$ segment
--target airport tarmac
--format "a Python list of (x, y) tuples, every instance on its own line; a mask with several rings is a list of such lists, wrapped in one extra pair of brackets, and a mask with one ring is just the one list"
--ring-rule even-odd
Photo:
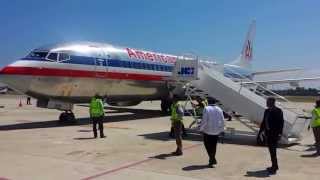
[[(75, 106), (75, 114), (79, 122), (75, 124), (59, 124), (57, 120), (60, 112), (55, 110), (41, 109), (34, 106), (36, 100), (32, 101), (33, 105), (27, 106), (25, 97), (23, 97), (23, 107), (18, 107), (20, 97), (11, 95), (0, 95), (0, 106), (6, 106), (0, 109), (0, 180), (9, 179), (28, 179), (32, 180), (57, 179), (124, 179), (139, 180), (146, 179), (150, 180), (175, 179), (183, 180), (206, 179), (211, 180), (228, 179), (232, 180), (264, 178), (269, 179), (300, 179), (319, 180), (320, 158), (303, 157), (303, 155), (312, 154), (313, 135), (309, 132), (304, 133), (305, 137), (301, 143), (293, 146), (283, 147), (278, 150), (278, 155), (280, 170), (276, 175), (268, 176), (264, 169), (270, 165), (269, 155), (266, 147), (255, 146), (255, 128), (244, 119), (227, 122), (225, 127), (237, 129), (232, 133), (228, 131), (223, 144), (218, 144), (217, 159), (219, 164), (214, 168), (206, 168), (208, 158), (201, 140), (201, 135), (192, 132), (183, 140), (184, 152), (183, 156), (174, 157), (169, 154), (176, 148), (174, 139), (168, 138), (168, 131), (170, 127), (169, 117), (161, 114), (159, 101), (145, 102), (137, 106), (122, 108), (107, 107), (104, 127), (107, 138), (103, 139), (93, 139), (92, 129), (88, 117), (88, 108), (84, 105)], [(312, 109), (313, 104), (307, 103), (300, 103), (296, 106)], [(191, 117), (185, 117), (186, 127), (192, 121)]]

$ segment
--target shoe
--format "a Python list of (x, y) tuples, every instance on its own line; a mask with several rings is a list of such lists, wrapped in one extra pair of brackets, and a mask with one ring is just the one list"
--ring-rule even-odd
[(216, 159), (212, 160), (209, 160), (209, 165), (216, 165), (217, 163)]
[(279, 168), (277, 167), (269, 167), (265, 170), (267, 170), (269, 174), (274, 175), (272, 174), (276, 174), (276, 173)]
[(210, 168), (214, 168), (213, 164), (210, 164), (209, 162), (208, 167)]
[(183, 155), (183, 152), (182, 151), (176, 151), (171, 154), (175, 156), (179, 156)]
[(104, 136), (100, 136), (100, 138), (106, 138), (106, 136), (102, 135)]

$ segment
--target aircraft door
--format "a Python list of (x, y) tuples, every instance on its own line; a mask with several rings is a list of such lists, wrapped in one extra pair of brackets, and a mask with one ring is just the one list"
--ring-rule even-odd
[(99, 78), (106, 78), (107, 76), (107, 61), (106, 57), (105, 57), (103, 52), (102, 52), (100, 53), (99, 53), (97, 58), (95, 58), (95, 69), (96, 77)]

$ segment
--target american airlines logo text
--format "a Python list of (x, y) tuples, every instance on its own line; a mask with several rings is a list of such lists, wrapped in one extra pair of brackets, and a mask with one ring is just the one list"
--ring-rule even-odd
[(195, 71), (194, 67), (182, 67), (181, 66), (180, 71), (178, 71), (179, 76), (180, 75), (183, 75), (190, 76), (194, 74), (194, 69)]
[(248, 39), (245, 51), (245, 54), (246, 58), (251, 59), (252, 57), (252, 50), (251, 43)]
[(152, 52), (148, 52), (126, 48), (128, 55), (130, 58), (139, 59), (148, 60), (158, 62), (174, 64), (176, 61), (177, 57), (168, 55), (159, 54)]

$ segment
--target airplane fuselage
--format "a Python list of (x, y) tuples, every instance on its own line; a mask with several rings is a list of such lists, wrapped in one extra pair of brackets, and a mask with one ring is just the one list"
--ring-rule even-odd
[[(119, 47), (108, 44), (92, 43), (67, 43), (38, 48), (34, 50), (27, 56), (9, 65), (2, 69), (0, 79), (14, 89), (39, 99), (53, 99), (77, 103), (83, 103), (88, 102), (90, 98), (96, 94), (106, 97), (110, 101), (129, 101), (139, 102), (145, 100), (155, 100), (167, 97), (169, 92), (175, 85), (172, 78), (172, 74), (175, 62), (180, 57), (178, 56), (128, 48)], [(224, 65), (224, 76), (237, 78), (250, 76), (250, 72), (233, 65)]]

